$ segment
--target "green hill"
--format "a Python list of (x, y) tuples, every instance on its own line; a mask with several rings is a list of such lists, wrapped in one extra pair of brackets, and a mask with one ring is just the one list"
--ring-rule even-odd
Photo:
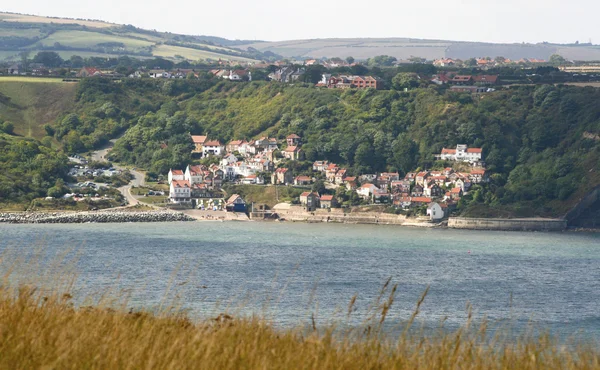
[(139, 29), (132, 26), (126, 26), (97, 21), (42, 17), (7, 13), (0, 13), (0, 60), (15, 61), (20, 60), (20, 53), (27, 52), (34, 54), (42, 50), (52, 50), (60, 54), (63, 59), (69, 59), (73, 54), (85, 57), (98, 56), (115, 56), (126, 55), (141, 58), (161, 57), (175, 61), (188, 60), (229, 60), (243, 62), (254, 62), (262, 56), (260, 52), (250, 52), (216, 44), (219, 38), (180, 35)]
[[(346, 167), (353, 175), (387, 171), (407, 172), (422, 169), (443, 168), (453, 163), (436, 161), (434, 157), (442, 148), (463, 144), (482, 148), (491, 177), (490, 184), (475, 187), (459, 204), (461, 214), (469, 216), (562, 216), (585, 194), (600, 183), (600, 88), (543, 85), (514, 87), (479, 96), (453, 93), (437, 86), (414, 89), (408, 92), (364, 90), (331, 90), (300, 84), (294, 86), (263, 82), (235, 83), (221, 80), (202, 74), (199, 80), (179, 80), (127, 79), (119, 82), (98, 78), (84, 79), (76, 85), (45, 84), (12, 85), (2, 93), (17, 105), (35, 97), (44, 101), (44, 89), (69, 89), (55, 115), (50, 131), (67, 153), (85, 151), (104, 144), (109, 139), (124, 134), (116, 143), (112, 153), (113, 159), (164, 174), (171, 168), (181, 168), (192, 161), (190, 133), (205, 134), (225, 142), (234, 139), (250, 139), (265, 135), (282, 139), (294, 132), (303, 138), (306, 161), (288, 164), (295, 175), (308, 173), (313, 160), (328, 160)], [(0, 119), (5, 117), (3, 112), (19, 112), (1, 104)], [(23, 133), (27, 127), (37, 127), (39, 137), (42, 127), (22, 125), (15, 131)], [(27, 89), (41, 89), (31, 94)]]
[(74, 107), (76, 83), (63, 82), (59, 79), (48, 79), (21, 77), (0, 77), (0, 119), (11, 122), (15, 127), (14, 131), (17, 135), (39, 139), (48, 134), (44, 130), (44, 124), (54, 123), (57, 118)]

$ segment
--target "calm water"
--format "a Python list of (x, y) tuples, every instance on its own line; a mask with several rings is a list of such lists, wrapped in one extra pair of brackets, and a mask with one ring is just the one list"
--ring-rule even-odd
[(399, 284), (397, 296), (390, 316), (392, 320), (407, 320), (422, 292), (431, 286), (419, 317), (424, 325), (435, 328), (446, 315), (448, 326), (459, 325), (466, 319), (466, 303), (471, 302), (476, 318), (486, 316), (493, 321), (510, 319), (521, 328), (530, 321), (557, 334), (568, 335), (581, 331), (584, 336), (600, 338), (600, 234), (568, 233), (517, 233), (446, 230), (429, 230), (384, 226), (286, 223), (132, 223), (128, 224), (42, 225), (0, 225), (0, 248), (29, 252), (36, 245), (43, 245), (47, 255), (73, 247), (78, 252), (79, 296), (111, 287), (132, 288), (131, 307), (157, 308), (169, 286), (171, 294), (179, 296), (192, 316), (214, 315), (227, 306), (238, 312), (269, 314), (278, 325), (295, 325), (308, 322), (312, 312), (320, 323), (342, 316), (352, 296), (358, 294), (355, 322), (362, 320), (387, 278)]

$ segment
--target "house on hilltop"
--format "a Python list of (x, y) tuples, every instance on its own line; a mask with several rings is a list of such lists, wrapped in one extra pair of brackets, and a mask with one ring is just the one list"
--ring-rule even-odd
[(455, 149), (443, 148), (440, 155), (436, 155), (436, 158), (443, 160), (474, 163), (482, 160), (482, 148), (468, 148), (468, 146), (464, 144), (458, 144)]

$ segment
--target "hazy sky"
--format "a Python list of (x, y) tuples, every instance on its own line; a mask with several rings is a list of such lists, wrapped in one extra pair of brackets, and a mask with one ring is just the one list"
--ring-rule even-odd
[(104, 0), (100, 1), (72, 0), (21, 0), (4, 2), (0, 9), (6, 11), (39, 15), (98, 19), (121, 24), (131, 24), (138, 27), (195, 35), (211, 35), (235, 39), (259, 39), (271, 41), (310, 38), (349, 37), (404, 37), (470, 41), (509, 42), (540, 42), (544, 41), (566, 43), (575, 41), (600, 43), (600, 30), (596, 16), (600, 11), (600, 0), (455, 0), (403, 1), (377, 0), (363, 1), (353, 0), (339, 1), (307, 0), (300, 1), (262, 0), (255, 1), (241, 0), (216, 1), (196, 0), (163, 1), (155, 0)]

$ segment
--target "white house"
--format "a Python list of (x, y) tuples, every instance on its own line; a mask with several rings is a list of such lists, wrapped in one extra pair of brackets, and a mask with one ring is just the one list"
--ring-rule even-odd
[(436, 156), (437, 157), (442, 160), (447, 160), (463, 162), (471, 162), (469, 163), (477, 162), (482, 160), (482, 148), (468, 148), (468, 146), (463, 144), (456, 145), (456, 149), (443, 148), (441, 154)]
[(185, 180), (173, 180), (170, 185), (170, 191), (169, 198), (172, 203), (178, 204), (187, 203), (191, 202), (191, 189), (189, 181)]
[(201, 166), (191, 166), (187, 165), (185, 173), (184, 176), (184, 180), (186, 180), (189, 182), (190, 186), (194, 186), (196, 184), (202, 184), (204, 181), (204, 172)]
[(169, 173), (168, 174), (168, 182), (169, 184), (173, 182), (171, 181), (181, 180), (185, 180), (185, 175), (183, 171), (181, 170), (176, 170), (170, 169)]
[(363, 185), (356, 190), (357, 194), (364, 199), (368, 199), (378, 190), (379, 190), (375, 185), (367, 183)]
[(203, 156), (210, 156), (214, 155), (219, 156), (223, 154), (225, 150), (225, 146), (224, 146), (217, 140), (212, 140), (204, 142), (203, 147)]
[(427, 210), (427, 216), (429, 216), (430, 220), (433, 221), (438, 221), (444, 218), (445, 214), (443, 209), (440, 205), (440, 204), (436, 202), (433, 202), (428, 205)]
[(264, 179), (261, 177), (255, 174), (247, 176), (243, 179), (242, 180), (242, 184), (249, 185), (263, 185), (264, 183)]
[(170, 78), (171, 76), (172, 75), (168, 72), (163, 70), (150, 70), (148, 73), (151, 78)]

